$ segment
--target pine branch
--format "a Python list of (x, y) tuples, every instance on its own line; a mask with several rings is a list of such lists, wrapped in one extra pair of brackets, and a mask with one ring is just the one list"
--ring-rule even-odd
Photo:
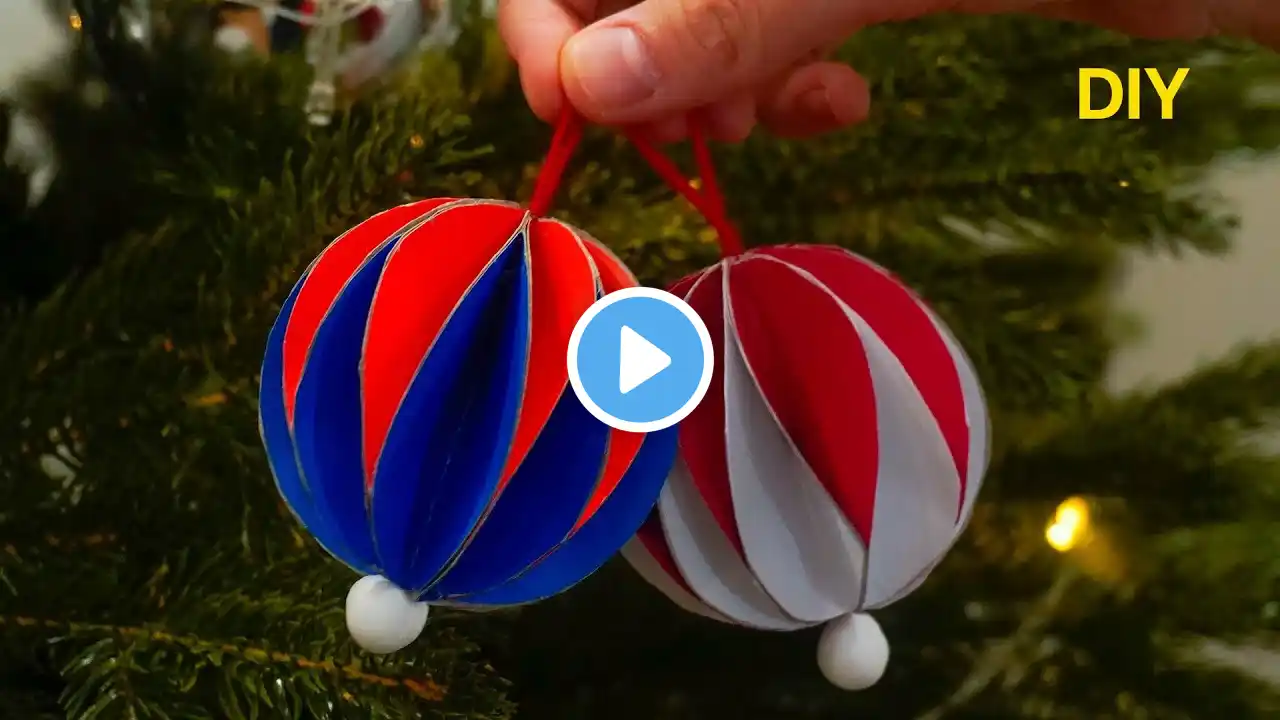
[[(138, 656), (146, 654), (165, 655), (166, 648), (187, 657), (184, 661), (172, 656), (171, 661), (186, 666), (193, 672), (220, 668), (227, 674), (248, 665), (259, 668), (263, 675), (290, 682), (293, 692), (320, 692), (332, 682), (355, 686), (349, 694), (353, 700), (361, 685), (400, 692), (424, 701), (441, 702), (449, 690), (428, 676), (415, 677), (390, 674), (385, 667), (367, 668), (358, 662), (342, 663), (333, 658), (315, 658), (275, 650), (244, 641), (219, 641), (192, 635), (179, 635), (149, 627), (127, 627), (104, 624), (59, 621), (29, 617), (0, 615), (0, 629), (37, 630), (53, 635), (54, 643), (89, 643), (66, 666), (64, 673), (73, 686), (66, 695), (67, 711), (73, 717), (93, 715), (90, 709), (105, 710), (104, 699), (118, 705), (113, 715), (142, 710), (149, 702), (132, 683), (134, 676), (146, 672)], [(299, 708), (277, 707), (278, 713), (295, 714)], [(96, 670), (103, 667), (115, 668), (109, 676), (103, 676)], [(104, 693), (104, 684), (113, 687), (120, 694)]]
[(1132, 408), (1134, 413), (1143, 412), (1159, 414), (1173, 412), (1192, 417), (1207, 425), (1225, 425), (1243, 432), (1265, 430), (1280, 411), (1280, 341), (1247, 346), (1209, 365), (1199, 368), (1185, 378), (1170, 385), (1148, 392), (1132, 401), (1143, 406)]
[(1075, 411), (1030, 422), (1019, 429), (1017, 444), (1001, 461), (998, 476), (1036, 479), (1002, 488), (1013, 498), (1052, 500), (1079, 493), (1127, 499), (1131, 508), (1142, 515), (1151, 532), (1188, 523), (1218, 522), (1266, 511), (1280, 500), (1273, 488), (1280, 469), (1254, 442), (1256, 434), (1270, 427), (1280, 408), (1280, 345), (1266, 344), (1244, 349), (1172, 383), (1113, 398), (1098, 394), (1091, 403)]
[(1231, 643), (1211, 638), (1199, 637), (1187, 637), (1169, 642), (1177, 647), (1183, 660), (1190, 664), (1228, 669), (1256, 680), (1280, 692), (1280, 649), (1273, 643), (1269, 644), (1256, 640), (1251, 642)]
[[(970, 672), (955, 691), (941, 703), (916, 716), (916, 720), (942, 720), (954, 711), (967, 705), (1006, 675), (1013, 671), (1026, 647), (1038, 641), (1042, 632), (1052, 623), (1064, 602), (1072, 591), (1078, 589), (1079, 576), (1069, 568), (1063, 571), (1041, 598), (1023, 613), (1021, 621), (1007, 638), (990, 642), (986, 651), (973, 660)], [(1013, 686), (1004, 690), (1016, 690)]]
[[(1173, 530), (1151, 538), (1145, 550), (1149, 555), (1145, 592), (1160, 599), (1165, 613), (1164, 622), (1169, 629), (1221, 637), (1247, 637), (1276, 629), (1276, 620), (1268, 607), (1280, 586), (1280, 569), (1274, 559), (1280, 556), (1280, 523), (1275, 521), (1275, 513), (1263, 511), (1259, 517)], [(1220, 592), (1221, 588), (1231, 588), (1229, 593)]]

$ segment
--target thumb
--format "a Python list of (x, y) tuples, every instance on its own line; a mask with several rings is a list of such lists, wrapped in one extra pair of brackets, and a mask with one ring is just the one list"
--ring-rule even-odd
[(712, 103), (738, 91), (767, 81), (818, 47), (845, 37), (855, 29), (865, 3), (849, 0), (645, 0), (629, 8), (600, 20), (572, 37), (562, 50), (560, 68), (562, 84), (571, 103), (590, 120), (607, 123), (631, 123), (648, 121)]

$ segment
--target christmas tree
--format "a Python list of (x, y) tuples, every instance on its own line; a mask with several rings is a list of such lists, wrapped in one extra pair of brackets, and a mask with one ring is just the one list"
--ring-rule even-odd
[[(871, 691), (845, 694), (826, 685), (813, 666), (814, 635), (751, 632), (680, 613), (618, 562), (563, 596), (514, 613), (433, 613), (426, 635), (407, 650), (383, 658), (363, 654), (348, 640), (341, 603), (353, 577), (314, 545), (280, 503), (258, 439), (255, 404), (263, 341), (286, 293), (310, 259), (334, 236), (377, 211), (417, 196), (527, 198), (549, 131), (528, 113), (496, 35), (480, 13), (465, 14), (458, 42), (360, 94), (324, 128), (309, 124), (304, 106), (311, 70), (300, 57), (228, 58), (199, 38), (207, 4), (156, 2), (146, 43), (128, 34), (119, 0), (78, 3), (76, 53), (5, 106), (39, 119), (57, 155), (59, 172), (45, 197), (33, 203), (23, 168), (6, 168), (0, 195), (0, 711), (2, 718), (375, 718), (538, 719), (1133, 718), (1268, 717), (1280, 709), (1275, 690), (1221, 659), (1232, 650), (1263, 648), (1280, 627), (1276, 457), (1256, 441), (1280, 405), (1280, 346), (1251, 346), (1171, 384), (1114, 396), (1102, 381), (1127, 324), (1108, 299), (1127, 252), (1225, 252), (1233, 226), (1230, 210), (1197, 183), (1216, 158), (1280, 146), (1280, 112), (1258, 92), (1280, 78), (1280, 61), (1256, 48), (1219, 40), (1195, 44), (1133, 40), (1085, 27), (1016, 18), (949, 17), (864, 31), (841, 52), (874, 82), (875, 114), (857, 130), (799, 143), (761, 137), (716, 153), (733, 214), (749, 242), (839, 243), (892, 269), (932, 302), (977, 363), (993, 410), (994, 458), (979, 507), (961, 543), (916, 594), (878, 614), (894, 649), (888, 675)], [(648, 284), (661, 285), (716, 258), (708, 230), (612, 132), (591, 132), (563, 188), (558, 214), (610, 244)], [(1172, 120), (1160, 120), (1154, 92), (1142, 120), (1077, 120), (1079, 67), (1190, 69)]]

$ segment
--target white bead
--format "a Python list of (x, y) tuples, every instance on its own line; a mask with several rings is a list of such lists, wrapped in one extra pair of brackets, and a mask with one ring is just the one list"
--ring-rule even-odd
[(883, 631), (870, 615), (855, 613), (838, 618), (828, 623), (821, 636), (817, 653), (818, 665), (824, 676), (834, 685), (845, 690), (861, 690), (871, 687), (883, 676), (889, 659), (889, 647)]
[(410, 595), (381, 576), (371, 575), (360, 579), (351, 587), (346, 600), (346, 621), (351, 638), (363, 649), (374, 654), (387, 654), (403, 649), (419, 637), (425, 627), (430, 607), (425, 603), (415, 601)]

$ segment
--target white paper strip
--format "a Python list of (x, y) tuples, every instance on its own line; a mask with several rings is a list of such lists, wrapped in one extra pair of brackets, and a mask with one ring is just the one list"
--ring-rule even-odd
[(935, 326), (941, 334), (955, 364), (961, 385), (969, 436), (969, 451), (964, 495), (951, 542), (945, 548), (940, 548), (937, 557), (897, 594), (884, 604), (891, 604), (914, 592), (945, 557), (966, 526), (971, 516), (990, 457), (990, 420), (984, 395), (975, 370), (969, 358), (951, 332), (933, 312), (925, 308)]
[(969, 435), (969, 449), (964, 496), (956, 532), (957, 536), (970, 517), (990, 460), (991, 429), (988, 407), (974, 366), (958, 341), (942, 321), (926, 307), (926, 311), (946, 344), (956, 368), (961, 386)]
[(667, 542), (680, 573), (697, 596), (709, 606), (740, 624), (762, 629), (789, 630), (801, 628), (807, 624), (788, 616), (766, 593), (716, 522), (695, 486), (687, 468), (682, 460), (677, 461), (659, 498), (658, 506)]
[(902, 590), (916, 580), (921, 570), (930, 566), (940, 550), (949, 547), (954, 535), (956, 509), (959, 503), (959, 477), (944, 438), (931, 412), (903, 367), (871, 327), (856, 312), (800, 267), (785, 263), (837, 301), (857, 330), (867, 354), (875, 395), (880, 462), (862, 609), (881, 607), (900, 595)]
[(725, 381), (726, 444), (731, 493), (736, 516), (746, 520), (738, 526), (748, 564), (771, 597), (793, 618), (810, 622), (824, 622), (855, 610), (863, 591), (866, 552), (863, 543), (781, 426), (749, 368), (734, 327), (727, 271), (725, 275), (725, 336), (723, 366)]
[(632, 538), (622, 549), (622, 555), (641, 577), (661, 592), (678, 607), (689, 612), (724, 622), (733, 622), (724, 616), (716, 612), (679, 584), (657, 561), (639, 538)]
[(868, 354), (876, 397), (880, 450), (880, 461), (864, 608), (877, 608), (893, 599), (916, 578), (920, 570), (932, 564), (940, 551), (950, 546), (954, 536), (956, 511), (959, 504), (960, 480), (953, 459), (935, 419), (899, 361), (861, 318), (847, 309), (858, 328)]

